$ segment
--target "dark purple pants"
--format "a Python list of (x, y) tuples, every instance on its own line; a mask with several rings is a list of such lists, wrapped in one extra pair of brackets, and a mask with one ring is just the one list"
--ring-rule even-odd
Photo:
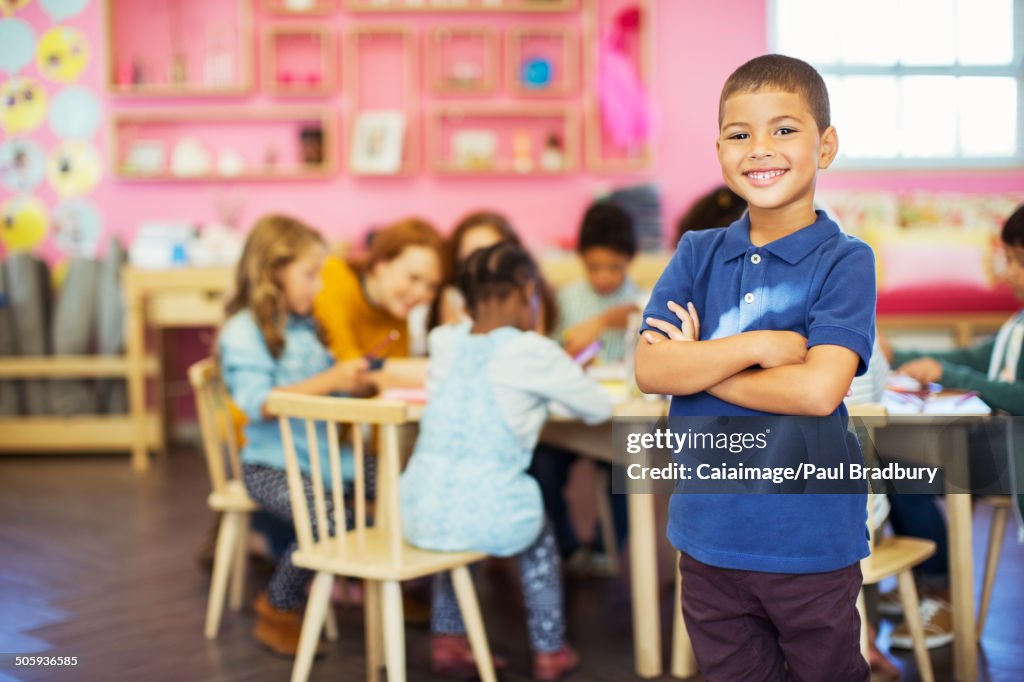
[(869, 682), (869, 667), (860, 651), (860, 620), (856, 604), (862, 581), (859, 562), (833, 572), (808, 574), (779, 574), (712, 567), (682, 553), (679, 566), (682, 578), (682, 606), (685, 623), (701, 670), (707, 682)]

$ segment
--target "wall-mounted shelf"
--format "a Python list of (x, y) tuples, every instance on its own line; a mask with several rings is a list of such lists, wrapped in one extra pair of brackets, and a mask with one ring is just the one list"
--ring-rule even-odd
[(178, 0), (162, 3), (144, 3), (137, 0), (105, 0), (106, 86), (111, 94), (128, 97), (219, 97), (247, 94), (252, 88), (252, 20), (250, 0)]
[(649, 0), (585, 0), (583, 12), (586, 85), (584, 101), (586, 165), (588, 170), (604, 173), (635, 173), (649, 170), (653, 159), (652, 144), (650, 140), (635, 148), (625, 148), (615, 145), (604, 130), (600, 102), (599, 62), (602, 37), (619, 13), (634, 8), (639, 11), (635, 34), (628, 55), (649, 98), (652, 81), (652, 54), (651, 37), (653, 29), (653, 2)]
[(485, 95), (494, 93), (498, 86), (498, 38), (495, 31), (487, 27), (433, 27), (425, 44), (426, 79), (434, 95)]
[(272, 26), (266, 30), (264, 39), (262, 79), (264, 88), (267, 92), (281, 96), (308, 96), (325, 95), (334, 92), (337, 86), (337, 58), (333, 31), (319, 24), (308, 24), (302, 25), (287, 24)]
[(320, 15), (326, 15), (332, 13), (336, 6), (335, 0), (262, 0), (262, 7), (266, 12), (277, 15), (297, 16)]
[(407, 12), (411, 13), (470, 12), (501, 12), (534, 13), (569, 12), (578, 8), (578, 0), (345, 0), (345, 8), (353, 12)]
[(542, 97), (559, 97), (577, 94), (579, 81), (579, 45), (576, 33), (568, 28), (559, 26), (511, 28), (506, 35), (506, 81), (508, 90), (517, 96)]
[[(402, 177), (414, 174), (420, 165), (420, 150), (418, 116), (419, 81), (416, 57), (418, 33), (408, 26), (395, 24), (370, 25), (360, 24), (350, 30), (346, 38), (345, 79), (349, 111), (348, 145), (347, 149), (348, 169), (354, 175)], [(372, 163), (358, 162), (374, 155), (374, 148), (386, 149), (397, 133), (401, 147), (399, 164), (393, 171), (370, 170)], [(379, 134), (373, 132), (374, 125), (361, 127), (367, 115), (384, 115), (379, 118), (394, 122), (395, 114), (402, 119), (400, 132), (395, 132), (396, 126), (384, 125), (376, 128)]]
[[(121, 179), (185, 182), (259, 180), (299, 180), (328, 178), (335, 173), (337, 143), (333, 111), (326, 109), (281, 109), (261, 112), (213, 110), (166, 110), (119, 112), (112, 119), (112, 150), (110, 156), (116, 175)], [(253, 149), (253, 139), (261, 141), (262, 148)]]
[[(434, 172), (444, 175), (483, 176), (555, 176), (574, 172), (578, 167), (578, 118), (571, 108), (547, 105), (525, 106), (475, 105), (471, 106), (440, 106), (431, 111), (429, 134), (431, 167)], [(557, 139), (557, 149), (553, 149), (552, 138)]]

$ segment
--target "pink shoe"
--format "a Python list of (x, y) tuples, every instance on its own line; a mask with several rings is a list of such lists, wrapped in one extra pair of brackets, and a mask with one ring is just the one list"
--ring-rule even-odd
[(580, 665), (580, 655), (566, 643), (561, 650), (554, 652), (541, 653), (537, 652), (533, 654), (533, 663), (532, 670), (534, 679), (544, 682), (550, 682), (561, 679)]
[[(431, 669), (435, 674), (458, 679), (475, 679), (479, 677), (478, 668), (467, 637), (455, 635), (433, 634), (432, 642)], [(507, 667), (507, 661), (503, 658), (492, 653), (492, 659), (493, 665), (496, 670)]]

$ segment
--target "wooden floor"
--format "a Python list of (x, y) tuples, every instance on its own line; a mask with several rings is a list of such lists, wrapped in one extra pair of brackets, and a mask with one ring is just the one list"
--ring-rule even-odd
[[(124, 457), (0, 457), (0, 680), (211, 680), (288, 680), (290, 662), (266, 653), (251, 640), (252, 610), (225, 614), (219, 639), (210, 643), (201, 636), (209, 576), (197, 566), (193, 554), (211, 518), (205, 508), (206, 476), (198, 455), (183, 450), (156, 464), (147, 477), (133, 475)], [(616, 579), (573, 580), (566, 585), (570, 637), (583, 654), (584, 665), (570, 680), (602, 682), (634, 679), (627, 575)], [(1024, 549), (1013, 541), (1010, 524), (983, 647), (980, 681), (1024, 681)], [(510, 668), (500, 679), (511, 682), (530, 679), (524, 619), (512, 576), (501, 566), (478, 573), (478, 585), (492, 647), (510, 659)], [(362, 618), (360, 610), (344, 608), (338, 610), (342, 639), (313, 667), (313, 680), (364, 680)], [(425, 629), (407, 628), (409, 680), (434, 680), (428, 669), (429, 636)], [(78, 656), (77, 668), (13, 668), (14, 655)], [(988, 509), (979, 508), (975, 522), (975, 554), (980, 569), (988, 528)], [(950, 648), (932, 651), (938, 681), (951, 680)], [(900, 652), (898, 662), (908, 680), (917, 678), (910, 655)], [(673, 597), (666, 590), (661, 601), (667, 636)], [(249, 583), (250, 593), (268, 573), (253, 571)]]

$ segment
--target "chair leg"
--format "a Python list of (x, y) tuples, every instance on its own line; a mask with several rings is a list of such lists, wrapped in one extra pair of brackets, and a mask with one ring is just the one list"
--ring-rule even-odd
[(867, 619), (865, 596), (863, 587), (858, 595), (857, 602), (857, 608), (861, 623), (860, 632), (860, 648), (865, 660), (870, 660), (869, 625)]
[(333, 603), (329, 599), (324, 624), (324, 633), (327, 640), (333, 642), (337, 641), (339, 637), (339, 632), (338, 625)]
[(235, 543), (236, 553), (234, 560), (231, 581), (229, 605), (233, 611), (240, 611), (244, 597), (245, 582), (248, 559), (248, 544), (250, 521), (250, 516), (248, 512), (234, 512), (239, 516), (238, 529), (238, 535)]
[(364, 602), (366, 649), (366, 673), (367, 682), (379, 682), (380, 670), (383, 664), (383, 634), (381, 620), (381, 603), (380, 582), (373, 580), (364, 580)]
[(456, 568), (451, 571), (455, 592), (472, 650), (482, 682), (496, 682), (496, 676), (482, 617), (472, 580), (467, 566), (463, 565)]
[(222, 514), (217, 537), (210, 591), (208, 599), (206, 619), (204, 634), (207, 639), (215, 639), (218, 632), (233, 561), (237, 555), (236, 548), (239, 526), (239, 518), (237, 513), (229, 512)]
[(406, 682), (403, 604), (400, 585), (397, 581), (382, 581), (381, 588), (384, 642), (384, 649), (388, 682)]
[(933, 670), (928, 650), (925, 643), (925, 637), (919, 609), (918, 593), (910, 570), (906, 570), (898, 574), (898, 590), (904, 612), (905, 620), (913, 640), (915, 659), (922, 682), (934, 682)]
[(1007, 520), (1008, 509), (1002, 507), (994, 507), (988, 544), (983, 585), (976, 628), (978, 641), (980, 642), (988, 612), (996, 573), (1000, 557)]
[(594, 493), (602, 540), (608, 560), (609, 568), (612, 574), (619, 575), (621, 563), (615, 534), (614, 519), (610, 503), (608, 498), (609, 480), (606, 471), (601, 467), (593, 466)]
[(330, 594), (334, 576), (330, 573), (319, 571), (314, 577), (310, 591), (301, 629), (298, 649), (293, 667), (291, 678), (291, 682), (304, 682), (308, 679), (323, 625), (326, 617), (326, 612), (329, 606)]
[(686, 678), (696, 675), (698, 671), (698, 666), (682, 613), (681, 591), (682, 587), (682, 577), (678, 567), (679, 552), (676, 552), (677, 560), (675, 572), (675, 601), (673, 611), (673, 634), (670, 669), (672, 676), (678, 678)]

